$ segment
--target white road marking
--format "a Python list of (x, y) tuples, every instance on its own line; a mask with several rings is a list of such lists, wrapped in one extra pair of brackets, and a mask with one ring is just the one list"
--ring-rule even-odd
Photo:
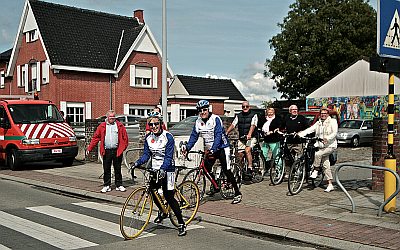
[(13, 230), (24, 234), (61, 249), (75, 249), (87, 247), (96, 246), (97, 244), (91, 242), (49, 227), (30, 221), (26, 219), (22, 218), (0, 211), (0, 225), (7, 227)]

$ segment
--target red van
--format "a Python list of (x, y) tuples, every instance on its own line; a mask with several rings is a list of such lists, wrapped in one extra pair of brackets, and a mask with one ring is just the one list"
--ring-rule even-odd
[[(319, 109), (317, 110), (299, 111), (298, 113), (304, 116), (308, 121), (310, 126), (317, 122), (320, 117), (320, 113)], [(336, 111), (331, 109), (329, 111), (330, 117), (337, 120), (338, 126), (340, 123), (340, 117)]]
[(16, 170), (26, 162), (32, 162), (52, 160), (60, 161), (65, 166), (71, 166), (78, 153), (78, 148), (75, 134), (73, 130), (65, 121), (56, 106), (49, 101), (39, 100), (26, 100), (0, 100), (0, 160), (5, 162), (12, 170)]

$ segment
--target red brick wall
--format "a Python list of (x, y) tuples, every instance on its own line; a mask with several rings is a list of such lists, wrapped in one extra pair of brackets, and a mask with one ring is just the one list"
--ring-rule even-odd
[[(112, 75), (113, 108), (118, 113), (123, 113), (123, 104), (129, 103), (130, 104), (154, 106), (159, 103), (162, 91), (161, 75), (161, 61), (157, 54), (134, 52), (127, 61), (125, 65), (119, 73), (117, 79)], [(92, 118), (103, 116), (110, 107), (110, 74), (91, 73), (61, 70), (55, 74), (53, 70), (49, 70), (49, 84), (41, 85), (41, 89), (39, 95), (40, 99), (49, 100), (59, 106), (61, 101), (74, 102), (92, 102)], [(149, 66), (158, 68), (158, 74), (157, 89), (141, 88), (129, 86), (130, 77), (130, 64), (145, 63)], [(32, 59), (39, 61), (45, 61), (46, 57), (40, 40), (30, 43), (26, 43), (24, 37), (19, 51), (16, 65), (23, 65), (27, 63)], [(10, 84), (11, 86), (11, 94), (25, 95), (25, 91), (24, 87), (17, 87), (17, 68), (15, 65), (12, 82), (6, 85), (6, 89), (0, 89), (0, 94), (10, 94)], [(29, 75), (31, 74), (29, 67)]]
[[(384, 163), (385, 157), (387, 153), (387, 119), (381, 119), (374, 118), (374, 132), (372, 156), (372, 164), (376, 166), (383, 166), (384, 168)], [(384, 177), (383, 171), (372, 170), (372, 189), (382, 191), (384, 188)], [(394, 134), (394, 153), (397, 160), (396, 165), (397, 173), (400, 173), (399, 169), (400, 163), (399, 165), (400, 157), (400, 138), (399, 134)], [(400, 129), (398, 120), (395, 120), (395, 125), (394, 123), (395, 130), (400, 131)]]

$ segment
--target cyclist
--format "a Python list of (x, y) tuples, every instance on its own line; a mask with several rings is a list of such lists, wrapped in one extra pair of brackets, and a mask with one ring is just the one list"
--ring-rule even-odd
[[(173, 158), (174, 148), (174, 138), (170, 133), (162, 129), (162, 118), (159, 112), (152, 111), (154, 112), (149, 113), (147, 122), (151, 129), (150, 133), (146, 135), (144, 142), (144, 150), (142, 156), (134, 163), (134, 167), (144, 164), (151, 158), (151, 168), (155, 170), (159, 170), (159, 175), (160, 179), (157, 184), (153, 179), (150, 184), (151, 188), (155, 189), (162, 188), (165, 199), (172, 209), (177, 218), (179, 224), (178, 231), (178, 235), (182, 236), (186, 235), (186, 226), (183, 219), (179, 204), (174, 197), (175, 173), (175, 166)], [(162, 213), (160, 209), (157, 218), (153, 221), (156, 223), (160, 223), (168, 216)], [(154, 197), (154, 201), (159, 209), (163, 204), (159, 204), (158, 199)]]
[(244, 101), (242, 104), (242, 110), (235, 118), (232, 123), (227, 130), (227, 135), (238, 125), (239, 138), (238, 145), (238, 150), (240, 153), (240, 159), (244, 158), (243, 157), (243, 151), (246, 156), (248, 164), (248, 175), (251, 176), (252, 172), (252, 156), (251, 151), (254, 146), (258, 143), (256, 138), (257, 136), (257, 129), (258, 119), (257, 114), (250, 109), (249, 101)]
[[(273, 108), (268, 108), (266, 111), (266, 121), (263, 126), (262, 130), (264, 134), (264, 142), (262, 145), (262, 149), (264, 156), (267, 161), (272, 159), (275, 159), (279, 152), (280, 146), (280, 139), (278, 134), (274, 132), (280, 129), (281, 125), (281, 120), (279, 116), (275, 116), (275, 109)], [(269, 159), (268, 155), (271, 150), (272, 155), (271, 159)]]
[[(205, 164), (213, 179), (214, 177), (211, 170), (217, 158), (219, 159), (222, 169), (228, 180), (234, 188), (235, 194), (232, 204), (240, 203), (242, 199), (242, 195), (239, 190), (238, 186), (232, 172), (230, 170), (230, 154), (229, 141), (225, 133), (222, 121), (220, 117), (214, 114), (209, 111), (209, 102), (206, 100), (200, 100), (196, 106), (199, 113), (199, 116), (195, 123), (187, 145), (183, 145), (181, 149), (183, 156), (194, 146), (200, 135), (204, 140), (204, 146), (208, 152), (205, 159)], [(210, 192), (206, 193), (211, 196), (220, 191), (215, 189), (211, 184)]]
[[(308, 128), (308, 124), (307, 120), (303, 115), (299, 115), (298, 112), (298, 107), (295, 105), (291, 105), (289, 108), (289, 115), (285, 117), (284, 121), (283, 122), (282, 127), (288, 134), (292, 133), (296, 133), (305, 129)], [(297, 155), (301, 154), (301, 148), (302, 150), (300, 138), (295, 137), (289, 137), (288, 140), (288, 147), (291, 153), (292, 152), (294, 151)]]
[(323, 139), (323, 141), (317, 141), (315, 146), (320, 149), (315, 153), (314, 164), (314, 170), (310, 176), (310, 177), (315, 179), (318, 175), (319, 166), (323, 163), (323, 169), (328, 182), (328, 185), (324, 192), (331, 192), (334, 188), (332, 182), (333, 176), (330, 167), (329, 156), (337, 147), (336, 135), (338, 130), (337, 120), (331, 118), (329, 114), (329, 109), (323, 106), (320, 110), (320, 119), (313, 125), (309, 128), (302, 131), (297, 134), (302, 138), (308, 134), (315, 132), (315, 136), (319, 138)]

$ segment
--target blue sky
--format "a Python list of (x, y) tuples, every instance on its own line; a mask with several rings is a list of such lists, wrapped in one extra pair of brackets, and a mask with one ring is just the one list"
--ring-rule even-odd
[[(279, 98), (280, 94), (272, 89), (274, 82), (262, 76), (264, 60), (273, 56), (273, 52), (269, 47), (268, 41), (280, 31), (277, 24), (282, 22), (294, 0), (203, 0), (199, 1), (187, 0), (167, 0), (167, 48), (168, 62), (175, 74), (180, 74), (198, 76), (209, 76), (234, 79), (234, 83), (250, 102), (257, 105), (264, 101)], [(127, 16), (132, 16), (135, 9), (143, 9), (145, 19), (160, 46), (162, 45), (162, 0), (45, 0), (50, 2)], [(0, 17), (0, 53), (12, 47), (18, 27), (25, 0), (2, 0), (2, 13)]]

